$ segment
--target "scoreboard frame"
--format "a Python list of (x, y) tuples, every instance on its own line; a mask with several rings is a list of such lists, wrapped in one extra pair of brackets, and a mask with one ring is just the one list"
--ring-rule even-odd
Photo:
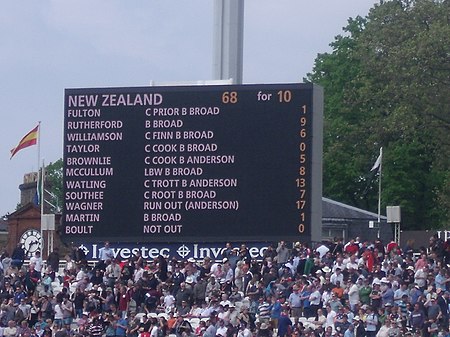
[(310, 241), (321, 241), (322, 203), (323, 89), (315, 84), (256, 84), (234, 85), (65, 89), (63, 190), (64, 198), (61, 230), (63, 242), (95, 242), (107, 240), (114, 242), (200, 242), (297, 240)]

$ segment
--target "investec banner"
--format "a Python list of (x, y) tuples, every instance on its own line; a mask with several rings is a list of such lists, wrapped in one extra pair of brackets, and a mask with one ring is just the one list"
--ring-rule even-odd
[[(124, 260), (129, 259), (138, 252), (141, 254), (142, 258), (147, 260), (156, 258), (160, 255), (171, 258), (175, 257), (176, 259), (181, 260), (192, 258), (199, 260), (208, 257), (214, 260), (220, 260), (224, 257), (222, 255), (225, 249), (223, 243), (171, 243), (167, 244), (161, 243), (146, 243), (138, 244), (120, 243), (110, 245), (114, 253), (114, 257)], [(103, 246), (103, 244), (95, 244), (84, 244), (80, 246), (85, 252), (88, 260), (99, 260), (99, 251)], [(252, 258), (257, 259), (262, 259), (264, 252), (267, 247), (267, 243), (252, 243), (247, 246)], [(241, 244), (236, 244), (232, 247), (239, 247)]]

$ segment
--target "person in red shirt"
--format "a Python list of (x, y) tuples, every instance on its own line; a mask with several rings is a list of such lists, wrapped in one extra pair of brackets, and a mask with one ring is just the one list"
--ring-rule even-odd
[(129, 292), (127, 291), (127, 287), (122, 285), (120, 288), (120, 290), (118, 296), (118, 309), (122, 314), (123, 315), (122, 318), (127, 313), (128, 309), (128, 305), (131, 298), (131, 296)]
[(344, 251), (350, 255), (353, 255), (358, 253), (359, 249), (359, 245), (355, 243), (355, 240), (353, 239), (351, 239), (350, 242), (345, 245), (344, 250)]

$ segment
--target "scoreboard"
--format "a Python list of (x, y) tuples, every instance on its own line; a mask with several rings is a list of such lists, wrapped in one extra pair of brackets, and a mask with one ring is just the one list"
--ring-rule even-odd
[(321, 88), (313, 84), (260, 84), (254, 85), (234, 85), (69, 89), (65, 90), (63, 187), (64, 193), (62, 228), (63, 239), (67, 241), (84, 242), (107, 240), (118, 242), (219, 242), (226, 241), (321, 240), (322, 158), (323, 93)]

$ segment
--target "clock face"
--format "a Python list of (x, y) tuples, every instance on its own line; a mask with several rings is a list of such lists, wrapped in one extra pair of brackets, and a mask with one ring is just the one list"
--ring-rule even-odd
[(22, 235), (20, 239), (20, 244), (21, 242), (24, 248), (24, 249), (28, 255), (34, 254), (36, 251), (41, 250), (41, 234), (38, 230), (34, 229), (30, 229), (30, 230), (25, 231)]

